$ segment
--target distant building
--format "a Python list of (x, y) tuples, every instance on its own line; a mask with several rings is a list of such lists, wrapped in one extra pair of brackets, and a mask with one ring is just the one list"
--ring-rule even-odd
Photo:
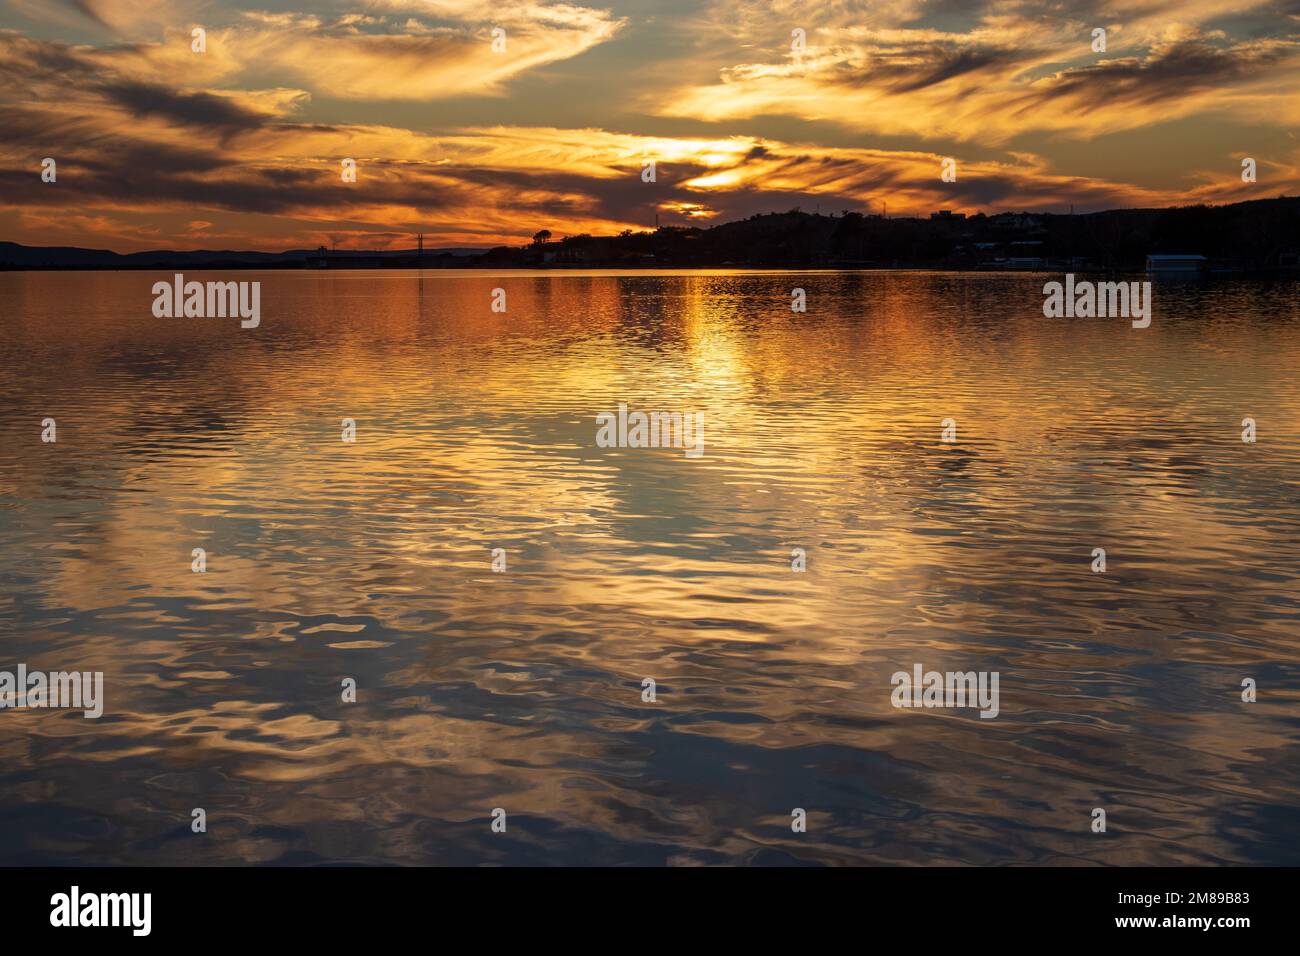
[(955, 213), (949, 210), (941, 210), (930, 215), (931, 220), (963, 220), (967, 217), (965, 213)]
[(1148, 256), (1146, 260), (1146, 271), (1151, 273), (1172, 274), (1191, 274), (1203, 272), (1207, 268), (1208, 262), (1205, 256), (1197, 255), (1174, 254), (1159, 254)]

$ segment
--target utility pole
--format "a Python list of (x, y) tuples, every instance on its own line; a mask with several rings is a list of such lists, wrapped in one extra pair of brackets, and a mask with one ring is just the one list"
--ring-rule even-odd
[(1071, 201), (1069, 205), (1069, 222), (1067, 234), (1067, 255), (1066, 264), (1068, 269), (1073, 267), (1074, 239), (1074, 205)]

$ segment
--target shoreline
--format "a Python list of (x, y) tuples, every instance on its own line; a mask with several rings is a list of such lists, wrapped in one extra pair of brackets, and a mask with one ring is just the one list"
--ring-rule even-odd
[(479, 273), (576, 274), (596, 272), (625, 275), (689, 273), (887, 273), (922, 272), (940, 274), (1031, 274), (1058, 275), (1068, 273), (1102, 276), (1147, 275), (1162, 279), (1263, 278), (1300, 278), (1300, 267), (1213, 267), (1198, 271), (1168, 271), (1134, 268), (1102, 268), (1063, 263), (1031, 267), (1021, 266), (902, 264), (881, 265), (733, 264), (672, 264), (652, 265), (626, 264), (502, 265), (498, 264), (424, 265), (394, 262), (381, 265), (347, 265), (324, 267), (301, 264), (249, 263), (173, 263), (142, 265), (48, 265), (44, 266), (0, 265), (0, 273), (117, 273), (220, 272), (388, 273)]

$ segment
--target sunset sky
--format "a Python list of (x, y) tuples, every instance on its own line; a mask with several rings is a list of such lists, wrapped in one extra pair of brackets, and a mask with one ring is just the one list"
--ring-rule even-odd
[[(537, 231), (606, 234), (664, 224), (707, 224), (792, 208), (925, 215), (938, 208), (978, 211), (1097, 209), (1262, 198), (1300, 193), (1300, 1), (1225, 0), (842, 2), (838, 0), (625, 0), (590, 5), (523, 0), (364, 0), (356, 2), (153, 0), (0, 0), (0, 238), (35, 245), (75, 245), (118, 250), (220, 248), (409, 247), (422, 231), (429, 247), (520, 244)], [(1242, 158), (1258, 161), (1258, 183), (1241, 182)], [(57, 160), (57, 183), (41, 182), (42, 158)], [(357, 159), (357, 183), (342, 182), (340, 161)], [(939, 178), (944, 156), (958, 161), (955, 184)], [(191, 51), (192, 28), (206, 29), (206, 53)], [(1093, 53), (1093, 29), (1106, 28), (1107, 52)], [(657, 163), (657, 183), (641, 181), (646, 159)], [(505, 52), (493, 51), (493, 28), (505, 30)], [(806, 32), (806, 50), (791, 49), (795, 29)]]

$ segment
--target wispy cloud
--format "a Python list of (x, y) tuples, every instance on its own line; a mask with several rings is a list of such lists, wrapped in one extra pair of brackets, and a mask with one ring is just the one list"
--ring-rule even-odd
[[(807, 49), (792, 51), (789, 31), (768, 30), (766, 56), (754, 60), (755, 44), (737, 45), (734, 53), (750, 57), (722, 67), (714, 81), (689, 83), (643, 101), (648, 110), (664, 115), (729, 120), (758, 115), (784, 115), (825, 122), (868, 133), (1000, 144), (1028, 132), (1047, 131), (1084, 138), (1219, 109), (1265, 122), (1293, 121), (1300, 107), (1281, 91), (1300, 82), (1300, 35), (1293, 25), (1275, 31), (1276, 35), (1233, 38), (1211, 25), (1217, 16), (1267, 4), (1195, 2), (1138, 4), (1123, 10), (1106, 3), (1076, 6), (1045, 17), (1042, 4), (978, 2), (964, 9), (968, 23), (960, 29), (926, 25), (927, 14), (948, 13), (941, 4), (893, 4), (870, 12), (837, 3), (798, 5), (777, 0), (761, 22), (783, 21), (806, 31)], [(713, 11), (711, 23), (740, 15), (736, 0), (722, 0)], [(1093, 28), (1107, 30), (1106, 52), (1092, 51)]]

